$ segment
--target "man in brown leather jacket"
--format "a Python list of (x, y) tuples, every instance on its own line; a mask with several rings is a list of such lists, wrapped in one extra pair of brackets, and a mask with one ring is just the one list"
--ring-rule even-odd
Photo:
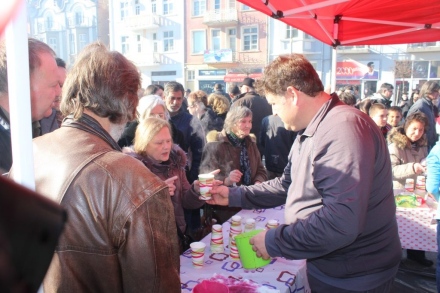
[(60, 129), (34, 140), (36, 191), (60, 203), (68, 211), (68, 222), (60, 239), (44, 283), (44, 292), (180, 292), (179, 257), (175, 219), (167, 185), (154, 175), (139, 161), (122, 153), (116, 142), (127, 121), (132, 121), (138, 101), (137, 91), (140, 86), (140, 77), (136, 67), (118, 52), (108, 51), (102, 44), (94, 43), (85, 48), (70, 71), (63, 87), (61, 110), (66, 117)]

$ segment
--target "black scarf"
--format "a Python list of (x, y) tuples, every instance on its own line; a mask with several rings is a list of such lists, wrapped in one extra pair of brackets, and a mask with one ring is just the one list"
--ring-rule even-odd
[(74, 120), (73, 115), (69, 115), (63, 120), (62, 127), (71, 127), (83, 130), (99, 137), (103, 140), (107, 142), (112, 148), (118, 151), (121, 151), (121, 149), (117, 143), (101, 125), (93, 118), (87, 114), (83, 114), (78, 120)]
[(239, 139), (236, 135), (231, 132), (232, 133), (227, 133), (226, 135), (229, 140), (234, 147), (241, 147), (240, 158), (240, 170), (243, 174), (243, 183), (248, 186), (251, 185), (251, 172), (249, 158), (246, 146), (245, 139)]

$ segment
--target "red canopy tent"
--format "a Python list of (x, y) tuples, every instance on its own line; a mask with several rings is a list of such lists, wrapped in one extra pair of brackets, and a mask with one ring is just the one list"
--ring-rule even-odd
[(326, 44), (334, 46), (345, 45), (382, 45), (440, 41), (440, 0), (405, 0), (401, 1), (395, 0), (238, 0), (238, 1), (303, 31)]

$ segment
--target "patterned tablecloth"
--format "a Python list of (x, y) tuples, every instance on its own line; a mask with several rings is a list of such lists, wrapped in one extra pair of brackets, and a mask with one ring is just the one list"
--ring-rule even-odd
[[(247, 270), (242, 267), (240, 260), (234, 260), (229, 257), (229, 238), (230, 220), (223, 224), (223, 233), (225, 249), (224, 253), (211, 253), (210, 248), (211, 233), (202, 240), (206, 245), (204, 264), (203, 268), (198, 269), (194, 268), (192, 264), (191, 255), (189, 250), (185, 252), (180, 256), (181, 266), (181, 286), (182, 292), (191, 292), (194, 286), (206, 279), (215, 279), (232, 280), (237, 283), (244, 283), (253, 285), (256, 290), (247, 292), (311, 292), (308, 284), (306, 270), (306, 264), (305, 260), (289, 260), (279, 257), (273, 258), (269, 265), (253, 270)], [(244, 229), (245, 219), (252, 218), (256, 220), (256, 229), (263, 229), (269, 219), (276, 219), (280, 224), (284, 223), (284, 205), (273, 209), (243, 210), (238, 213), (242, 218), (242, 229)]]
[(397, 223), (398, 223), (399, 237), (401, 242), (402, 248), (436, 252), (437, 251), (436, 224), (431, 224), (433, 217), (433, 211), (426, 206), (416, 208), (405, 208), (397, 207), (396, 213)]

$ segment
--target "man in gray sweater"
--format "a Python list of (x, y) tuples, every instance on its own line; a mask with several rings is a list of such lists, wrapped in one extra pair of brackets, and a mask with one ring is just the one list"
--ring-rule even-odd
[(265, 259), (280, 256), (290, 259), (307, 259), (307, 273), (312, 292), (390, 292), (401, 257), (401, 247), (396, 223), (390, 158), (385, 140), (376, 125), (367, 115), (341, 102), (335, 94), (331, 95), (326, 94), (318, 75), (311, 64), (300, 54), (279, 57), (266, 67), (263, 79), (257, 85), (257, 89), (263, 91), (275, 114), (281, 118), (286, 128), (299, 133), (289, 154), (289, 162), (282, 176), (258, 185), (234, 187), (217, 186), (213, 188), (213, 199), (207, 203), (246, 208), (268, 208), (285, 204), (285, 225), (259, 233), (250, 240), (258, 256)]

